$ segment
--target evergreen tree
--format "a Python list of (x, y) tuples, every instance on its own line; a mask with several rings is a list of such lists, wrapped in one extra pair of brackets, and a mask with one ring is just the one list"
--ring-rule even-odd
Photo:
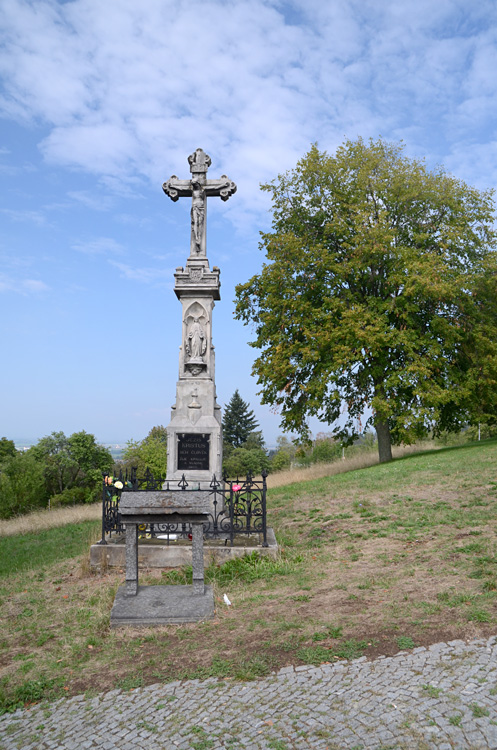
[(223, 426), (223, 437), (226, 444), (235, 448), (241, 447), (247, 440), (250, 434), (259, 426), (256, 418), (248, 403), (243, 400), (236, 389), (224, 411)]

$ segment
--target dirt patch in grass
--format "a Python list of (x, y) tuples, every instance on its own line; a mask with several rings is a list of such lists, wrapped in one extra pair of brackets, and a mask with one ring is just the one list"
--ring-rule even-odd
[[(208, 570), (215, 589), (216, 617), (206, 623), (158, 628), (110, 630), (109, 617), (115, 591), (124, 578), (124, 571), (107, 572), (99, 576), (89, 574), (86, 557), (58, 563), (43, 570), (30, 571), (0, 580), (0, 699), (4, 708), (42, 697), (100, 691), (115, 688), (131, 689), (147, 683), (197, 677), (252, 679), (289, 664), (333, 662), (365, 655), (371, 658), (441, 641), (485, 637), (497, 633), (497, 602), (496, 483), (493, 478), (497, 446), (487, 446), (467, 460), (462, 450), (458, 454), (439, 452), (393, 464), (390, 468), (380, 466), (358, 472), (274, 490), (269, 497), (269, 519), (283, 548), (278, 561), (254, 557)], [(142, 574), (141, 583), (150, 585), (187, 580), (187, 572), (157, 570)], [(225, 606), (223, 594), (228, 594), (233, 606)]]

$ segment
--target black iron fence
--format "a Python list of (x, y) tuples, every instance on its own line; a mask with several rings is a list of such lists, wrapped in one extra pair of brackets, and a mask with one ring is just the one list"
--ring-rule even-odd
[[(205, 538), (219, 538), (233, 546), (236, 536), (256, 534), (262, 536), (262, 546), (267, 547), (266, 497), (267, 485), (267, 473), (263, 472), (261, 480), (255, 480), (250, 474), (244, 479), (218, 481), (214, 475), (210, 484), (211, 505), (212, 509), (203, 525)], [(99, 544), (107, 544), (106, 537), (124, 533), (124, 527), (119, 510), (119, 505), (122, 493), (128, 491), (156, 491), (162, 489), (180, 493), (198, 491), (198, 482), (188, 483), (184, 475), (179, 483), (164, 482), (155, 479), (152, 473), (147, 470), (145, 477), (139, 479), (135, 468), (115, 476), (104, 475), (102, 497), (102, 538)], [(167, 544), (178, 539), (191, 540), (192, 536), (191, 524), (186, 523), (166, 523), (162, 524), (145, 524), (139, 527), (139, 534), (142, 539), (161, 539)]]

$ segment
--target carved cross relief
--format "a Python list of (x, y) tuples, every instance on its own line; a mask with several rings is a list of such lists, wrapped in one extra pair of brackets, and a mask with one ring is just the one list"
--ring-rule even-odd
[(207, 171), (211, 164), (211, 158), (199, 147), (188, 159), (192, 176), (190, 180), (179, 180), (175, 174), (163, 184), (163, 190), (173, 201), (177, 201), (180, 197), (192, 197), (191, 218), (191, 232), (190, 257), (206, 257), (206, 219), (207, 197), (218, 196), (225, 201), (236, 192), (236, 184), (225, 175), (218, 179), (207, 179)]

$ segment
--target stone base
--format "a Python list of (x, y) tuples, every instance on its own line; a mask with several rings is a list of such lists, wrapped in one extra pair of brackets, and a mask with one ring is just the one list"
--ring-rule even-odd
[[(138, 546), (138, 561), (139, 569), (177, 567), (192, 564), (192, 544), (188, 545), (172, 542), (168, 545), (160, 540), (140, 540)], [(230, 559), (257, 551), (260, 555), (268, 555), (276, 559), (278, 552), (278, 546), (273, 529), (268, 527), (267, 534), (268, 548), (256, 543), (257, 539), (241, 537), (236, 538), (236, 546), (232, 547), (220, 540), (215, 544), (207, 538), (204, 542), (204, 563), (206, 567), (213, 562), (220, 564)], [(125, 548), (124, 539), (113, 537), (108, 538), (106, 545), (92, 544), (90, 550), (90, 565), (92, 570), (102, 570), (116, 567), (125, 568)]]
[(111, 613), (110, 622), (111, 627), (130, 626), (158, 626), (170, 624), (197, 622), (212, 618), (214, 614), (214, 597), (212, 587), (206, 585), (204, 595), (193, 595), (193, 586), (185, 585), (160, 585), (156, 586), (138, 586), (138, 593), (134, 596), (126, 596), (125, 586), (119, 586)]

